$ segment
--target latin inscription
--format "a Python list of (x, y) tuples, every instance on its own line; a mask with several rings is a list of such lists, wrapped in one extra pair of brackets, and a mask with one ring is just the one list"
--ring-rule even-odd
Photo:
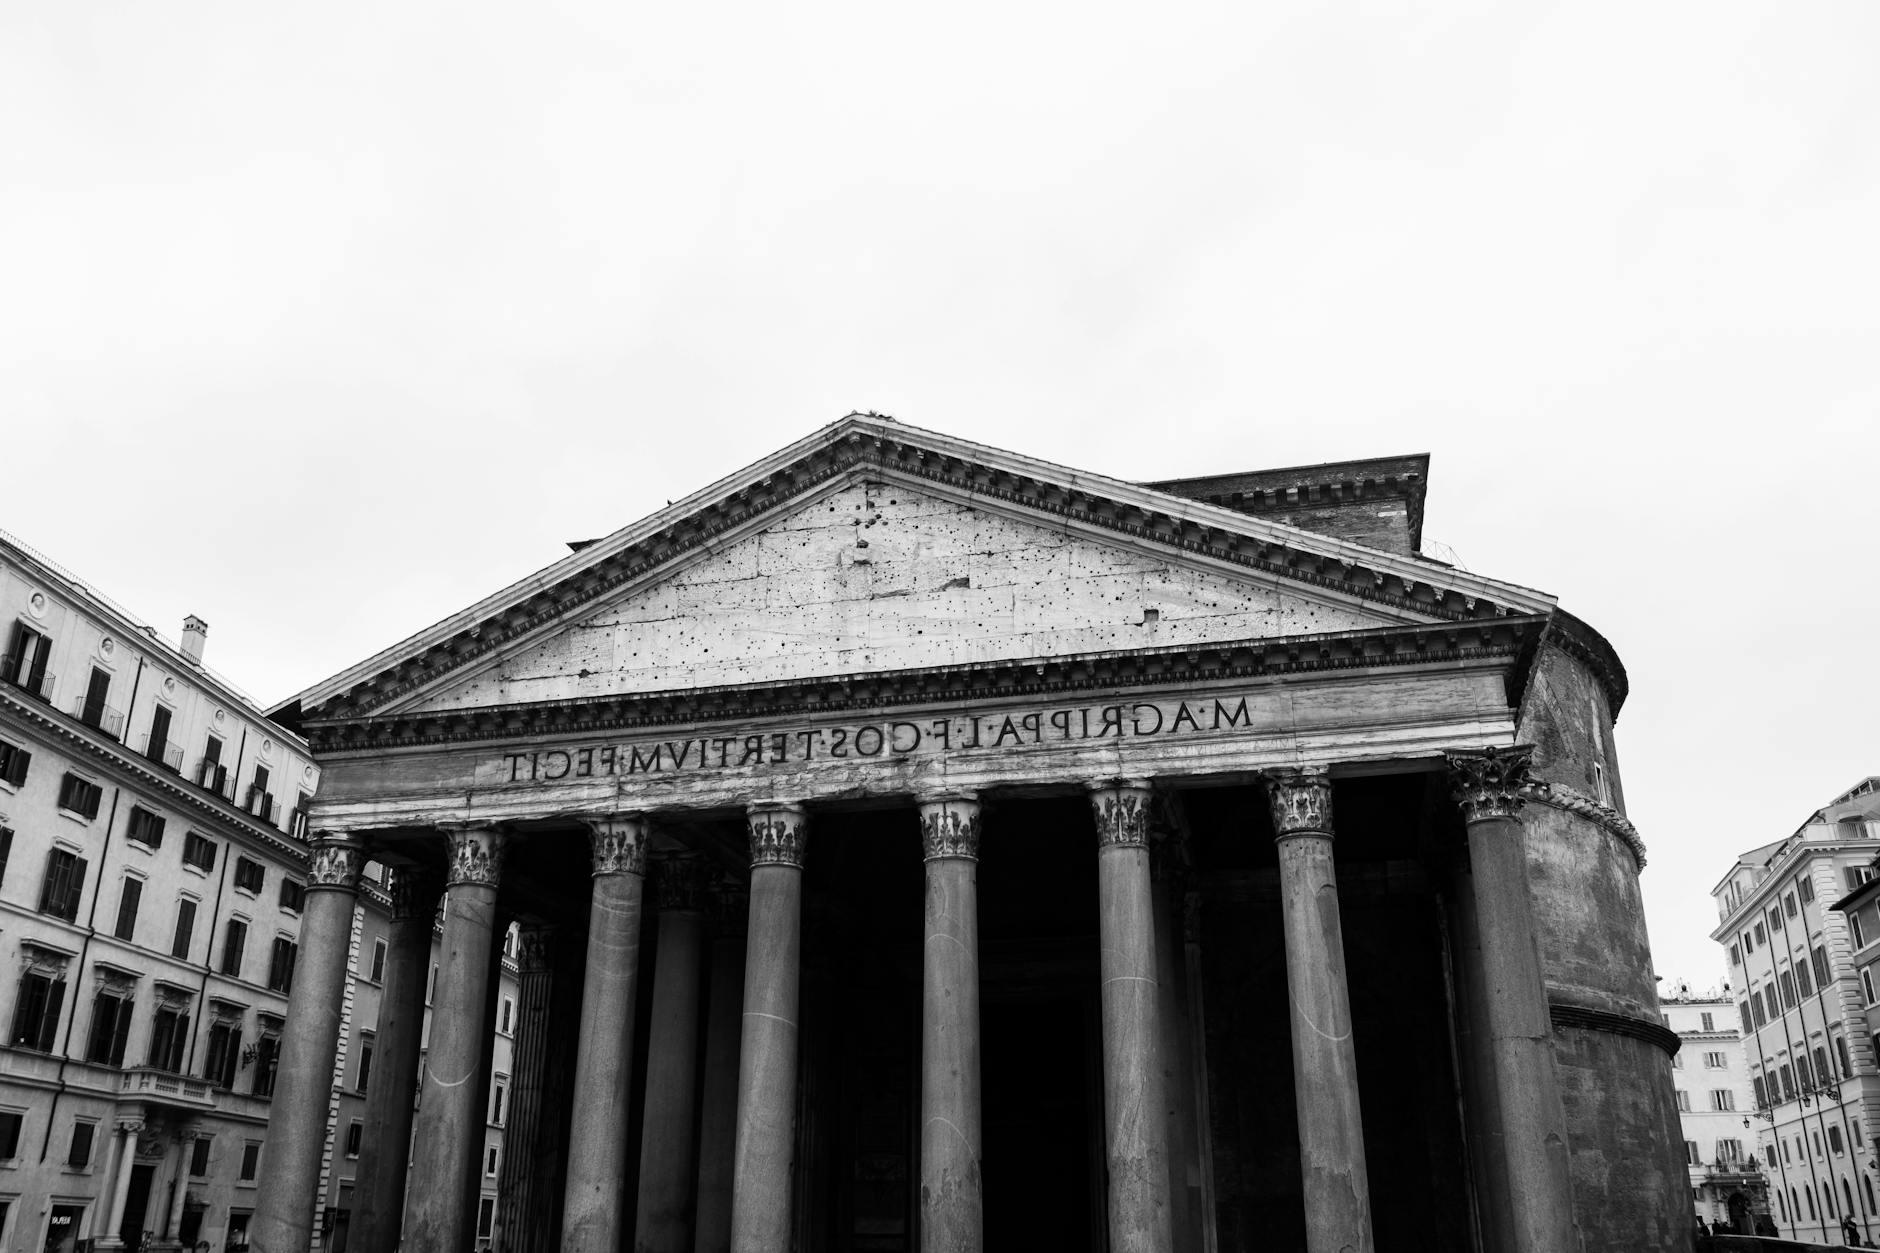
[(1245, 697), (1234, 698), (1144, 702), (987, 714), (965, 714), (725, 736), (702, 736), (607, 745), (541, 749), (503, 754), (503, 778), (509, 783), (544, 783), (606, 776), (749, 768), (834, 760), (862, 761), (975, 750), (1016, 750), (1039, 745), (1219, 732), (1253, 727)]

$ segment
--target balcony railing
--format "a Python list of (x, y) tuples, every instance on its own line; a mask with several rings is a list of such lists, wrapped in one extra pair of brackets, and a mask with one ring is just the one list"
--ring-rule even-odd
[(216, 794), (226, 801), (233, 801), (234, 784), (226, 765), (205, 757), (199, 761), (195, 774), (195, 780), (198, 785)]
[(160, 765), (172, 773), (180, 773), (184, 754), (182, 746), (166, 740), (157, 740), (147, 735), (143, 755), (149, 760)]
[(245, 808), (250, 814), (261, 818), (265, 821), (278, 827), (280, 820), (280, 806), (272, 794), (251, 786), (249, 791)]
[(18, 688), (43, 701), (49, 701), (56, 675), (48, 671), (41, 673), (36, 677), (32, 674), (31, 665), (16, 657), (0, 658), (0, 681)]
[(124, 726), (124, 713), (106, 704), (94, 702), (82, 695), (72, 706), (71, 714), (86, 725), (94, 728), (113, 739), (121, 740)]
[(126, 1069), (123, 1074), (120, 1091), (125, 1094), (200, 1108), (213, 1108), (215, 1104), (213, 1089), (207, 1081), (148, 1066)]

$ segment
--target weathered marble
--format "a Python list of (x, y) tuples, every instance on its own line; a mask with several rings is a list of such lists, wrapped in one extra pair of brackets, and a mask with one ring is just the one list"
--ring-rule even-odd
[(698, 1023), (702, 980), (704, 863), (696, 857), (661, 857), (655, 863), (658, 938), (654, 972), (651, 1031), (648, 1048), (634, 1253), (689, 1253), (692, 1242)]
[(733, 1182), (732, 1169), (735, 1149), (748, 894), (721, 884), (713, 890), (714, 920), (701, 1097), (694, 1253), (729, 1253)]
[(920, 1227), (923, 1253), (978, 1253), (984, 1242), (977, 887), (976, 877), (980, 827), (979, 805), (971, 798), (954, 796), (922, 802), (920, 809), (925, 881), (921, 1050)]

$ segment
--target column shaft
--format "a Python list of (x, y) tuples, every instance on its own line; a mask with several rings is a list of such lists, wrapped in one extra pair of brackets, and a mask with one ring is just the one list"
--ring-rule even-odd
[(544, 1253), (549, 1247), (551, 1220), (543, 1203), (547, 1181), (542, 1178), (548, 1155), (544, 1127), (551, 1121), (544, 1108), (548, 1089), (549, 1019), (554, 980), (552, 956), (557, 927), (531, 924), (520, 929), (518, 951), (518, 986), (514, 1056), (497, 1207), (498, 1240), (505, 1253)]
[(143, 1126), (137, 1121), (118, 1125), (117, 1166), (105, 1231), (99, 1238), (100, 1242), (118, 1246), (127, 1205), (137, 1138)]
[(1276, 836), (1285, 942), (1296, 1105), (1300, 1144), (1309, 1253), (1366, 1253), (1374, 1247), (1354, 1045), (1333, 858), (1331, 783), (1323, 771), (1274, 771), (1268, 778)]
[(1091, 787), (1099, 840), (1098, 869), (1103, 1078), (1109, 1175), (1108, 1208), (1111, 1253), (1169, 1253), (1172, 1245), (1168, 1206), (1167, 1123), (1158, 1053), (1159, 1019), (1148, 842), (1148, 807), (1152, 796), (1146, 782), (1122, 781)]
[(405, 1227), (407, 1245), (416, 1253), (460, 1253), (475, 1242), (463, 1198), (475, 1185), (484, 1141), (485, 1111), (479, 1098), (479, 1070), (484, 1066), (486, 1013), (495, 930), (496, 903), (504, 836), (492, 827), (468, 827), (449, 833), (449, 863), (443, 932), (420, 1106), (417, 1117)]
[(743, 891), (720, 890), (716, 895), (714, 914), (718, 924), (712, 947), (701, 1106), (694, 1253), (729, 1253), (733, 1174), (732, 1169), (735, 1148), (748, 895)]
[(562, 1246), (565, 1253), (617, 1253), (623, 1241), (628, 1121), (631, 1091), (633, 1038), (643, 899), (645, 826), (637, 817), (619, 816), (592, 823), (594, 873), (570, 1135)]
[(661, 858), (656, 864), (655, 885), (659, 908), (651, 1026), (648, 1047), (638, 1206), (634, 1253), (687, 1253), (691, 1249), (697, 1098), (697, 1052), (704, 922), (700, 898), (704, 889), (702, 864), (694, 857)]
[[(364, 861), (361, 843), (337, 837), (317, 836), (314, 841), (299, 939), (300, 953), (270, 1112), (256, 1207), (250, 1226), (252, 1245), (266, 1253), (297, 1253), (310, 1247), (325, 1138), (358, 877)], [(131, 1171), (123, 1171), (125, 1187)]]
[(440, 881), (409, 867), (391, 871), (389, 887), (393, 905), (377, 1029), (374, 1071), (365, 1104), (360, 1157), (356, 1172), (348, 1247), (362, 1253), (393, 1253), (400, 1239), (409, 1162), (415, 1094), (423, 1041), (424, 1001)]
[(1200, 1185), (1195, 1097), (1189, 1061), (1191, 1024), (1186, 998), (1185, 957), (1179, 895), (1184, 876), (1178, 834), (1165, 823), (1153, 824), (1151, 855), (1154, 894), (1152, 903), (1160, 1027), (1159, 1054), (1167, 1119), (1170, 1224), (1173, 1244), (1176, 1249), (1199, 1250), (1202, 1244), (1199, 1197)]
[(980, 1003), (976, 888), (979, 806), (972, 798), (948, 797), (920, 804), (925, 874), (921, 1086), (920, 1191), (922, 1248), (925, 1253), (979, 1253), (984, 1244), (980, 1040)]
[(1464, 977), (1473, 1048), (1491, 1069), (1492, 1092), (1483, 1098), (1496, 1117), (1487, 1143), (1474, 1146), (1492, 1157), (1485, 1175), (1492, 1191), (1485, 1199), (1484, 1231), (1504, 1239), (1512, 1253), (1567, 1253), (1578, 1248), (1572, 1201), (1568, 1133), (1555, 1068), (1551, 1021), (1536, 936), (1537, 929), (1527, 875), (1525, 833), (1518, 816), (1531, 748), (1522, 747), (1449, 753), (1452, 783), (1467, 825), (1473, 924), (1470, 937), (1479, 966)]
[(807, 827), (804, 811), (789, 805), (752, 808), (749, 822), (753, 861), (739, 1073), (738, 1125), (734, 1151), (731, 1249), (736, 1253), (776, 1253), (789, 1248), (793, 1226), (792, 1181), (799, 1040), (798, 1020), (801, 949), (802, 856)]
[(164, 1240), (175, 1240), (179, 1235), (187, 1198), (189, 1160), (199, 1131), (192, 1129), (177, 1137), (178, 1150), (171, 1203), (161, 1235)]

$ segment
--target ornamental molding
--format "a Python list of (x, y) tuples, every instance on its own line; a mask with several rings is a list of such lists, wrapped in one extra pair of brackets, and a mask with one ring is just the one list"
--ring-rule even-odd
[(639, 815), (620, 814), (586, 819), (589, 830), (593, 877), (617, 875), (645, 876), (649, 835), (648, 822)]
[(1330, 838), (1333, 833), (1333, 792), (1329, 771), (1323, 766), (1277, 768), (1264, 772), (1275, 837), (1280, 840), (1309, 835), (1318, 835)]
[(359, 716), (401, 701), (565, 619), (601, 599), (634, 589), (662, 568), (760, 527), (766, 516), (850, 478), (898, 481), (1062, 530), (1125, 537), (1134, 546), (1154, 545), (1202, 565), (1247, 571), (1266, 583), (1279, 579), (1434, 622), (1463, 622), (1549, 613), (1554, 600), (1515, 585), (1287, 526), (1228, 508), (1043, 462), (872, 415), (853, 414), (793, 444), (745, 471), (582, 549), (516, 587), (465, 610), (407, 645), (384, 652), (302, 693), (291, 702), (319, 720)]
[(392, 922), (421, 921), (428, 926), (434, 922), (437, 907), (442, 895), (442, 881), (435, 872), (416, 866), (395, 866), (389, 868), (387, 874), (387, 892), (390, 903), (390, 914)]
[(767, 865), (801, 867), (806, 849), (808, 818), (803, 807), (787, 804), (768, 804), (751, 807), (748, 817), (752, 869)]
[[(1546, 618), (1535, 616), (1452, 625), (1411, 625), (1110, 652), (1098, 652), (812, 677), (763, 683), (709, 686), (450, 710), (309, 721), (306, 733), (322, 759), (394, 748), (512, 740), (528, 736), (574, 736), (747, 722), (768, 718), (926, 706), (982, 704), (988, 699), (1064, 697), (1201, 683), (1257, 682), (1304, 674), (1339, 676), (1358, 672), (1458, 664), (1506, 664), (1509, 683), (1517, 688), (1546, 627)], [(1519, 691), (1511, 689), (1511, 708), (1518, 703)]]
[(447, 889), (462, 886), (476, 886), (494, 889), (499, 886), (506, 841), (504, 833), (498, 828), (485, 824), (464, 824), (445, 828), (447, 846), (445, 884)]
[(948, 796), (919, 801), (918, 805), (919, 821), (924, 861), (953, 858), (977, 860), (981, 828), (981, 808), (977, 799), (967, 796)]
[(696, 913), (702, 911), (710, 873), (710, 866), (697, 854), (669, 854), (660, 854), (653, 858), (654, 873), (653, 878), (657, 907), (660, 913)]
[(1100, 850), (1116, 847), (1148, 849), (1150, 841), (1150, 811), (1154, 794), (1146, 781), (1116, 780), (1091, 783), (1089, 787)]
[(1642, 1040), (1660, 1049), (1669, 1056), (1676, 1056), (1682, 1044), (1679, 1035), (1661, 1022), (1579, 1005), (1550, 1000), (1549, 1007), (1550, 1024), (1557, 1030), (1568, 1028), (1603, 1032)]
[(1522, 788), (1522, 798), (1529, 802), (1541, 804), (1590, 820), (1600, 826), (1626, 846), (1633, 856), (1640, 871), (1646, 866), (1646, 847), (1635, 826), (1620, 812), (1590, 796), (1562, 784), (1533, 780)]
[(1534, 750), (1532, 744), (1445, 751), (1453, 797), (1467, 822), (1515, 817), (1526, 800), (1526, 790), (1530, 782), (1528, 772)]
[(356, 892), (366, 858), (363, 842), (350, 836), (322, 832), (315, 835), (309, 853), (306, 888), (309, 892), (328, 889)]

